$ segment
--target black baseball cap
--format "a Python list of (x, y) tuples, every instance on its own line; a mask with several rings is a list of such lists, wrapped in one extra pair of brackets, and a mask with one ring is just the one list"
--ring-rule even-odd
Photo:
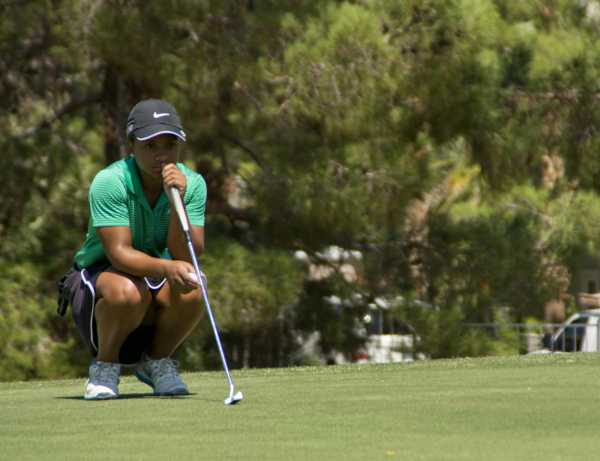
[(166, 134), (171, 134), (176, 136), (186, 142), (186, 135), (183, 130), (177, 110), (169, 103), (165, 101), (157, 99), (149, 99), (140, 102), (133, 108), (128, 117), (126, 132), (128, 136), (132, 132), (139, 141), (144, 141), (159, 135)]

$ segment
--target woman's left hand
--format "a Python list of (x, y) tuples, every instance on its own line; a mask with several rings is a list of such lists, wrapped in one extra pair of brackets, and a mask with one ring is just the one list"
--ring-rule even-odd
[(187, 180), (185, 174), (179, 170), (175, 163), (166, 164), (163, 168), (162, 173), (164, 185), (164, 189), (171, 202), (172, 200), (170, 189), (176, 186), (183, 201), (185, 194), (187, 186)]

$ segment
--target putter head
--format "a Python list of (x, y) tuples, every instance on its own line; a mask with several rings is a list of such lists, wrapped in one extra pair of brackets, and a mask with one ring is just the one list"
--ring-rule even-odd
[(224, 404), (227, 405), (232, 405), (237, 403), (243, 399), (243, 395), (241, 391), (240, 391), (235, 394), (236, 395), (231, 395), (226, 399), (224, 400)]

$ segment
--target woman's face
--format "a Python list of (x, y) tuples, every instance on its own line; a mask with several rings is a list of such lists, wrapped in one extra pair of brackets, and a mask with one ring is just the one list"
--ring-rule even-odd
[(177, 163), (179, 157), (180, 147), (180, 139), (173, 135), (163, 134), (144, 141), (134, 140), (133, 146), (128, 142), (129, 149), (132, 149), (137, 166), (143, 183), (147, 180), (162, 182), (162, 169), (168, 164), (173, 163)]

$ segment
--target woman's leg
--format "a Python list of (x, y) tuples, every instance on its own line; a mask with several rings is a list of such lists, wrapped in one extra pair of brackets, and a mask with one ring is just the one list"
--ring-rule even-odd
[(120, 349), (128, 335), (142, 324), (152, 302), (152, 295), (143, 278), (132, 277), (111, 268), (101, 273), (96, 282), (96, 296), (95, 317), (98, 335), (98, 353), (97, 360), (106, 362), (118, 363)]
[(153, 342), (148, 351), (148, 357), (156, 360), (169, 357), (183, 340), (188, 336), (199, 321), (203, 313), (204, 307), (202, 292), (199, 288), (187, 294), (182, 294), (171, 289), (167, 282), (157, 292), (153, 292), (152, 308), (148, 309), (148, 314), (143, 323), (149, 323), (157, 325)]

